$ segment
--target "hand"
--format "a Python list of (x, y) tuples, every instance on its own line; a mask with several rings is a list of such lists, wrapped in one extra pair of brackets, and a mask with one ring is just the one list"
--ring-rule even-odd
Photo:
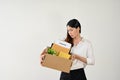
[(79, 59), (80, 55), (79, 57), (77, 54), (72, 54), (71, 58), (72, 60)]
[(80, 56), (76, 54), (72, 54), (71, 61), (72, 59), (72, 61), (76, 59), (81, 61), (85, 63), (87, 63), (87, 58)]
[(42, 66), (43, 61), (45, 57), (44, 53), (43, 55), (40, 56), (40, 63)]
[(74, 54), (71, 55), (71, 59), (73, 62), (76, 58), (76, 55)]
[(40, 62), (41, 66), (45, 57), (45, 54), (47, 54), (47, 51), (48, 47), (44, 49), (40, 56)]

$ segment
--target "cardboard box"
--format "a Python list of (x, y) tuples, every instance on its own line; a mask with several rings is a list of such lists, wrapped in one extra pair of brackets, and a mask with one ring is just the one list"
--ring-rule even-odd
[(43, 66), (54, 69), (64, 72), (69, 73), (70, 72), (71, 64), (72, 66), (72, 61), (68, 59), (63, 58), (58, 56), (55, 56), (50, 54), (46, 54), (42, 64)]
[[(67, 59), (68, 57), (66, 54), (69, 54), (69, 52), (71, 48), (71, 44), (64, 41), (59, 41), (61, 40), (57, 41), (51, 45), (51, 49), (53, 49), (59, 54), (57, 55), (46, 54), (42, 64), (43, 66), (54, 69), (64, 72), (69, 73), (72, 63), (73, 62), (69, 59)], [(62, 54), (60, 56), (58, 56), (61, 51), (62, 51)], [(65, 53), (65, 54), (64, 56), (63, 53)]]

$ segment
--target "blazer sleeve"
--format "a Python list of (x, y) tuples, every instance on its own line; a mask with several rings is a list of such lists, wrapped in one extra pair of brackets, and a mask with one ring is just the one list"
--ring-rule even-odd
[(93, 48), (91, 43), (88, 44), (87, 53), (87, 64), (90, 65), (94, 65), (95, 63), (95, 58), (93, 52)]

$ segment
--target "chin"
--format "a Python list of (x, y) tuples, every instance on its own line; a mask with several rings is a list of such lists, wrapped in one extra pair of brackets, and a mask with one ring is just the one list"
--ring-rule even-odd
[(74, 36), (71, 36), (71, 38), (74, 38)]

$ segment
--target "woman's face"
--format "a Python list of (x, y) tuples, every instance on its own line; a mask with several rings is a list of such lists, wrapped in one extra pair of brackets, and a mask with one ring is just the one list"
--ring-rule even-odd
[(67, 30), (68, 34), (72, 37), (70, 38), (74, 38), (78, 36), (79, 36), (79, 32), (80, 28), (79, 27), (77, 28), (73, 28), (69, 26), (67, 26)]

